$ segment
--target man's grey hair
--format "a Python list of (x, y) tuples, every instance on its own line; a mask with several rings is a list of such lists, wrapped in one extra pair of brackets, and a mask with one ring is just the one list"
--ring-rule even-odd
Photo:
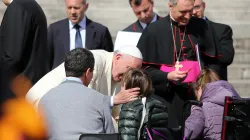
[[(177, 5), (177, 4), (179, 0), (169, 0), (169, 2), (173, 5)], [(200, 1), (203, 2), (203, 0)], [(194, 1), (196, 0), (192, 0)]]
[(117, 50), (114, 51), (114, 55), (118, 54), (122, 54), (122, 55), (136, 58), (143, 59), (142, 55), (140, 51), (137, 47), (131, 47), (129, 48), (121, 48)]
[(128, 58), (128, 56), (131, 56), (119, 50), (115, 50), (113, 54), (114, 56), (118, 54), (122, 55), (122, 57)]
[(119, 50), (115, 50), (114, 53), (114, 55), (119, 54), (128, 55)]
[(83, 0), (83, 4), (86, 4), (88, 1), (89, 0)]
[(173, 5), (177, 5), (178, 1), (179, 0), (169, 0), (169, 2)]
[(115, 54), (119, 54), (121, 52), (119, 50), (115, 50), (114, 53)]

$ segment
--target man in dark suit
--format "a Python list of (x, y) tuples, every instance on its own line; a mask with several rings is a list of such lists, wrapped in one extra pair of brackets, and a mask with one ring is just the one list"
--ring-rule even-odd
[(5, 13), (1, 24), (0, 35), (0, 55), (3, 71), (5, 74), (9, 73), (7, 81), (11, 81), (10, 77), (14, 78), (19, 75), (25, 76), (34, 84), (49, 71), (49, 63), (47, 60), (48, 55), (47, 40), (47, 21), (45, 15), (43, 11), (39, 5), (35, 0), (3, 0), (4, 4), (8, 6)]
[[(230, 26), (228, 25), (217, 23), (213, 22), (206, 17), (204, 15), (205, 8), (206, 6), (205, 2), (202, 1), (204, 0), (196, 0), (194, 6), (193, 14), (195, 17), (202, 18), (207, 21), (208, 24), (210, 24), (213, 30), (213, 34), (216, 41), (217, 50), (220, 57), (218, 58), (213, 58), (214, 60), (208, 62), (213, 62), (207, 65), (207, 67), (211, 69), (212, 69), (218, 73), (221, 79), (226, 80), (227, 80), (227, 68), (233, 61), (235, 52), (234, 51), (232, 35), (233, 35), (233, 32)], [(207, 59), (209, 58), (205, 58), (203, 59)]]
[(79, 47), (82, 48), (86, 48), (90, 50), (97, 49), (102, 49), (111, 52), (113, 51), (113, 44), (111, 36), (108, 28), (98, 23), (92, 21), (85, 16), (85, 13), (88, 8), (88, 3), (84, 0), (65, 0), (67, 11), (68, 18), (61, 20), (50, 25), (48, 32), (48, 41), (52, 56), (50, 62), (51, 60), (51, 68), (53, 69), (59, 65), (64, 62), (66, 56), (69, 51)]
[(130, 5), (135, 15), (138, 19), (137, 21), (133, 23), (122, 31), (135, 32), (142, 32), (146, 27), (147, 26), (151, 23), (156, 21), (157, 20), (158, 20), (162, 18), (155, 13), (154, 13), (153, 9), (154, 1), (152, 0), (129, 0)]

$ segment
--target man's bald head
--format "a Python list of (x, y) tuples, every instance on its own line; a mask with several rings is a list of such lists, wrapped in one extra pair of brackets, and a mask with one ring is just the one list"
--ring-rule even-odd
[(117, 82), (121, 81), (124, 73), (128, 70), (132, 68), (141, 68), (142, 64), (142, 59), (143, 61), (142, 55), (140, 51), (137, 47), (133, 46), (123, 46), (114, 52), (113, 63), (112, 70), (112, 74), (113, 80)]

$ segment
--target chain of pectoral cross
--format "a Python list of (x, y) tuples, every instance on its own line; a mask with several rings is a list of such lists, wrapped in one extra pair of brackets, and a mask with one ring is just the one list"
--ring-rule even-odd
[(178, 70), (184, 66), (181, 64), (180, 64), (179, 60), (181, 53), (184, 40), (184, 39), (186, 32), (186, 25), (185, 27), (184, 34), (183, 32), (183, 37), (181, 41), (181, 44), (179, 54), (178, 54), (176, 45), (176, 41), (174, 35), (173, 27), (171, 19), (171, 18), (170, 16), (170, 21), (171, 25), (172, 33), (174, 45), (176, 51), (175, 56), (176, 54), (176, 58), (175, 67), (177, 71), (180, 71)]

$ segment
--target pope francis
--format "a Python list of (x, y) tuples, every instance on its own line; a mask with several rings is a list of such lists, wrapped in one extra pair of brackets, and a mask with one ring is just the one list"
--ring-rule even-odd
[[(88, 87), (96, 90), (101, 93), (106, 95), (111, 96), (111, 106), (122, 104), (137, 99), (137, 95), (139, 94), (139, 89), (137, 88), (125, 90), (121, 90), (121, 86), (120, 82), (122, 79), (124, 73), (128, 70), (132, 68), (140, 68), (142, 64), (142, 57), (141, 53), (137, 47), (131, 46), (125, 46), (120, 48), (114, 52), (108, 52), (104, 50), (90, 50), (93, 54), (95, 59), (95, 63), (93, 77)], [(26, 100), (32, 104), (37, 109), (40, 99), (51, 89), (57, 86), (66, 78), (64, 66), (64, 63), (63, 63), (48, 73), (35, 84), (28, 92), (26, 96)], [(119, 115), (118, 110), (113, 108), (113, 112), (112, 114), (114, 118)]]

